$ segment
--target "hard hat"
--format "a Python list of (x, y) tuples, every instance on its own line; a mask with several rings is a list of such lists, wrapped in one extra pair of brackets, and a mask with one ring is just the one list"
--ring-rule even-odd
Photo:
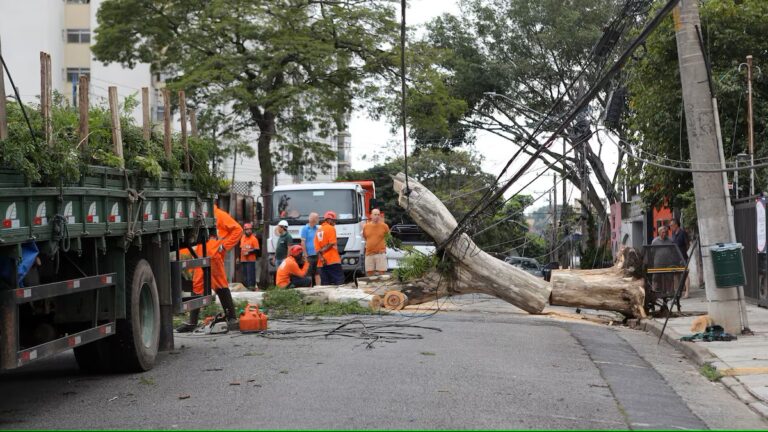
[(243, 228), (246, 229), (252, 229), (253, 227), (251, 223), (245, 223)]
[(292, 256), (299, 256), (303, 254), (303, 250), (302, 246), (298, 245), (294, 245), (290, 248), (289, 253)]
[(336, 213), (332, 211), (327, 211), (324, 215), (324, 219), (331, 219), (336, 220), (337, 218)]
[(280, 222), (279, 220), (278, 226), (282, 226), (283, 227), (288, 228), (289, 225), (287, 221), (285, 220), (281, 220)]

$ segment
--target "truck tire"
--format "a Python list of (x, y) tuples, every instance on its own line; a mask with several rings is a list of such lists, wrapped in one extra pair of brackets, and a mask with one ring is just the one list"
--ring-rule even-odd
[(161, 327), (159, 297), (156, 283), (152, 269), (147, 260), (141, 259), (126, 264), (126, 319), (118, 321), (116, 325), (116, 335), (112, 339), (112, 351), (111, 356), (114, 361), (113, 366), (116, 371), (127, 372), (140, 372), (152, 369), (158, 352)]

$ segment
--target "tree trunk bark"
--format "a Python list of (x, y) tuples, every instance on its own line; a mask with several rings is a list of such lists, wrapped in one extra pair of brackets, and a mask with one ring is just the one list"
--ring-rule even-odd
[[(477, 287), (476, 292), (484, 292), (500, 298), (530, 313), (540, 313), (546, 305), (552, 288), (541, 279), (492, 257), (480, 249), (467, 234), (463, 233), (444, 247), (445, 251), (455, 263), (454, 270), (456, 278), (470, 277), (471, 285)], [(398, 202), (418, 225), (439, 244), (443, 244), (457, 226), (455, 218), (435, 195), (417, 181), (409, 178), (409, 194), (405, 193), (405, 176), (401, 173), (392, 178), (394, 189), (399, 195)], [(445, 289), (439, 284), (434, 289), (443, 289), (448, 290), (447, 283)]]
[(557, 306), (563, 306), (613, 311), (621, 313), (628, 317), (645, 317), (643, 280), (624, 276), (622, 270), (615, 267), (607, 269), (571, 271), (553, 271), (551, 279), (552, 289), (550, 304)]
[(274, 114), (268, 111), (262, 113), (258, 107), (251, 107), (252, 115), (259, 127), (260, 133), (257, 145), (257, 155), (260, 167), (260, 171), (262, 206), (262, 217), (263, 221), (262, 230), (262, 245), (261, 243), (262, 256), (259, 262), (259, 277), (258, 286), (264, 289), (271, 285), (272, 281), (269, 275), (269, 271), (268, 262), (269, 258), (268, 249), (268, 243), (270, 235), (270, 224), (272, 209), (272, 193), (273, 187), (274, 169), (271, 158), (271, 141), (276, 131)]
[[(635, 278), (638, 263), (636, 257), (622, 250), (622, 257), (614, 268), (583, 271), (563, 271), (554, 273), (551, 286), (541, 279), (490, 256), (478, 248), (465, 233), (443, 247), (454, 264), (448, 275), (433, 271), (414, 281), (403, 282), (390, 278), (374, 278), (359, 280), (358, 284), (367, 293), (381, 296), (392, 290), (399, 291), (405, 295), (407, 304), (418, 304), (452, 295), (472, 293), (485, 293), (502, 299), (530, 313), (540, 313), (549, 302), (553, 305), (616, 311), (630, 317), (644, 317), (644, 295), (642, 279)], [(457, 225), (456, 220), (438, 198), (417, 181), (409, 178), (409, 193), (405, 194), (405, 176), (401, 173), (393, 177), (393, 185), (399, 196), (398, 204), (405, 208), (414, 221), (439, 244), (445, 243)]]

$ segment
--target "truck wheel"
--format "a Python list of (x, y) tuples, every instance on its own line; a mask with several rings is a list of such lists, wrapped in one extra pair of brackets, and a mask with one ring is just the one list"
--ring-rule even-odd
[(153, 367), (158, 352), (160, 333), (160, 311), (158, 290), (151, 266), (146, 260), (142, 259), (126, 265), (126, 320), (118, 320), (116, 327), (116, 334), (112, 339), (113, 347), (112, 358), (118, 362), (115, 366), (117, 370), (127, 372), (140, 372), (149, 370)]

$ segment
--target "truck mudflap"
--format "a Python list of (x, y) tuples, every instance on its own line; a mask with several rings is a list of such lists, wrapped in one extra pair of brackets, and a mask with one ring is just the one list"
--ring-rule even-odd
[[(171, 262), (171, 279), (173, 299), (173, 309), (174, 313), (179, 314), (187, 312), (207, 306), (213, 302), (213, 296), (211, 287), (210, 268), (210, 257), (199, 258), (175, 261)], [(197, 268), (202, 268), (204, 272), (204, 286), (203, 295), (182, 296), (182, 272)]]
[[(105, 274), (33, 286), (0, 291), (0, 311), (2, 315), (0, 322), (0, 369), (11, 369), (25, 365), (33, 361), (52, 356), (56, 354), (99, 339), (105, 338), (114, 334), (116, 317), (114, 315), (105, 323), (98, 324), (98, 310), (99, 294), (102, 289), (114, 288), (116, 284), (116, 273)], [(31, 347), (20, 349), (19, 342), (18, 328), (19, 306), (31, 302), (86, 291), (93, 291), (96, 305), (91, 328)]]

